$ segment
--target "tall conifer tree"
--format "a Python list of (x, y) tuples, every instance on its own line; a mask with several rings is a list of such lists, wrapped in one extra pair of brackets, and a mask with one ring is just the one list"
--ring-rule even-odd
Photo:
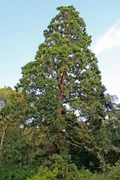
[[(62, 7), (56, 8), (59, 12), (51, 21), (44, 33), (45, 41), (41, 44), (40, 44), (37, 52), (34, 61), (27, 64), (22, 68), (22, 78), (20, 81), (20, 85), (26, 93), (30, 94), (31, 110), (31, 114), (32, 124), (40, 128), (40, 133), (44, 133), (44, 145), (46, 149), (49, 149), (49, 153), (51, 154), (59, 152), (63, 142), (67, 142), (67, 143), (80, 148), (79, 143), (72, 137), (78, 137), (79, 132), (82, 128), (79, 127), (79, 122), (84, 121), (84, 126), (91, 128), (94, 134), (99, 131), (103, 120), (105, 116), (104, 105), (104, 93), (105, 89), (101, 81), (101, 75), (98, 66), (98, 62), (96, 58), (94, 53), (90, 51), (91, 38), (86, 31), (86, 25), (83, 19), (79, 15), (79, 14), (73, 6), (69, 6), (67, 7)], [(54, 146), (51, 151), (51, 146)]]

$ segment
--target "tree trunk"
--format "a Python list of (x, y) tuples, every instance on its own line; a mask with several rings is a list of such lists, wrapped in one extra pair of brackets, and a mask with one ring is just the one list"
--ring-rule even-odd
[(60, 103), (58, 105), (58, 112), (59, 122), (59, 126), (58, 141), (57, 143), (60, 147), (61, 139), (61, 128), (62, 122), (61, 124), (62, 110), (62, 106), (64, 91), (64, 83), (65, 77), (64, 72), (62, 73), (61, 74), (59, 85), (59, 101)]
[(7, 129), (8, 128), (4, 128), (1, 139), (0, 146), (0, 165), (2, 162), (2, 153), (4, 141)]

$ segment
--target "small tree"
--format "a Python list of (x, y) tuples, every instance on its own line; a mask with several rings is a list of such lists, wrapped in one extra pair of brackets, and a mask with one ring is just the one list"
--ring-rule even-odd
[(25, 118), (25, 114), (27, 106), (27, 103), (23, 94), (24, 93), (18, 92), (17, 92), (9, 87), (8, 88), (4, 88), (0, 89), (0, 164), (2, 161), (2, 156), (3, 146), (5, 142), (5, 139), (6, 135), (11, 128), (17, 127), (19, 128), (21, 124), (24, 124), (26, 119)]

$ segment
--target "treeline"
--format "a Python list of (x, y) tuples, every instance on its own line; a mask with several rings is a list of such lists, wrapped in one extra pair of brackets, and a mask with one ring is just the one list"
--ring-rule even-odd
[(105, 93), (106, 89), (102, 83), (101, 78), (101, 73), (98, 67), (98, 62), (94, 53), (90, 50), (91, 38), (86, 31), (86, 24), (73, 6), (63, 7), (56, 8), (59, 12), (51, 21), (44, 33), (45, 41), (39, 45), (34, 61), (27, 63), (22, 69), (22, 77), (14, 89), (7, 87), (0, 89), (0, 180), (52, 180), (56, 179), (73, 180), (85, 180), (89, 179), (94, 180), (104, 179), (108, 180), (116, 180), (120, 179), (120, 165), (119, 161), (120, 155), (120, 104), (116, 103), (116, 97)]

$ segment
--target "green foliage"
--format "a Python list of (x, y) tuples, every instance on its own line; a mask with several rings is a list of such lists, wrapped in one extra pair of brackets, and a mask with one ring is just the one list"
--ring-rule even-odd
[[(70, 172), (70, 168), (65, 174), (65, 166), (63, 165), (64, 168), (63, 169), (61, 165), (61, 169), (62, 168), (59, 172), (60, 166), (59, 164), (59, 168), (54, 166), (54, 168), (50, 169), (47, 167), (41, 166), (36, 175), (31, 178), (26, 179), (29, 180), (55, 180), (57, 177), (57, 179), (70, 180), (74, 179), (77, 180), (79, 179), (84, 180), (119, 180), (120, 178), (120, 165), (119, 161), (115, 166), (111, 167), (108, 168), (107, 172), (98, 174), (97, 173), (93, 174), (88, 170), (84, 169), (82, 169), (79, 171), (73, 166), (75, 168), (71, 168), (72, 172)], [(69, 164), (66, 165), (69, 166)]]
[(45, 162), (44, 165), (41, 166), (38, 172), (32, 179), (27, 179), (30, 180), (35, 180), (40, 179), (40, 178), (44, 180), (44, 179), (48, 179), (53, 180), (57, 178), (58, 179), (66, 179), (70, 180), (75, 179), (77, 180), (78, 178), (77, 173), (77, 169), (75, 165), (71, 163), (69, 157), (68, 158), (60, 156), (61, 155), (52, 155), (54, 156), (50, 156), (48, 161)]
[(0, 112), (0, 129), (5, 129), (6, 127), (7, 131), (9, 127), (18, 125), (18, 126), (25, 122), (23, 115), (25, 118), (25, 114), (27, 111), (28, 104), (23, 93), (21, 92), (17, 92), (9, 87), (8, 88), (4, 88), (0, 89), (0, 105), (1, 103)]
[(33, 175), (34, 174), (33, 167), (31, 167), (31, 162), (28, 158), (29, 156), (27, 153), (26, 147), (28, 146), (25, 139), (22, 134), (24, 132), (22, 132), (23, 130), (18, 127), (10, 128), (6, 135), (4, 144), (2, 154), (2, 162), (0, 165), (0, 179), (4, 180), (8, 179), (9, 180), (15, 179), (16, 180), (20, 179), (21, 180), (25, 179), (31, 175), (29, 174)]
[(56, 177), (58, 172), (57, 168), (52, 171), (47, 168), (48, 167), (43, 167), (41, 166), (39, 170), (38, 171), (38, 172), (34, 177), (26, 179), (29, 180), (41, 180), (39, 179), (44, 180), (48, 180), (46, 179), (52, 180), (56, 179)]
[(113, 97), (109, 95), (105, 95), (105, 88), (102, 83), (97, 59), (90, 49), (91, 42), (91, 38), (86, 31), (86, 24), (79, 14), (73, 6), (62, 6), (57, 9), (59, 12), (51, 21), (44, 33), (45, 41), (39, 45), (34, 61), (27, 63), (22, 69), (22, 78), (14, 91), (10, 87), (0, 89), (0, 180), (7, 180), (31, 180), (52, 180), (56, 179), (71, 180), (79, 180), (77, 179), (88, 180), (119, 179), (119, 175), (120, 163), (114, 164), (120, 159), (120, 106), (113, 102)]
[(110, 171), (107, 176), (107, 180), (119, 180), (120, 178), (120, 162), (117, 162), (116, 165), (110, 168)]
[(27, 118), (26, 115), (28, 111), (29, 103), (26, 101), (25, 96), (26, 95), (21, 92), (17, 92), (9, 87), (8, 88), (4, 88), (0, 89), (0, 102), (1, 106), (0, 111), (0, 179), (4, 180), (9, 179), (17, 179), (15, 180), (22, 179), (20, 180), (25, 179), (32, 173), (30, 168), (31, 164), (28, 165), (28, 161), (30, 164), (30, 160), (25, 161), (27, 157), (27, 160), (29, 156), (25, 157), (27, 152), (26, 148), (28, 145), (27, 141), (24, 136), (24, 133), (26, 125)]

